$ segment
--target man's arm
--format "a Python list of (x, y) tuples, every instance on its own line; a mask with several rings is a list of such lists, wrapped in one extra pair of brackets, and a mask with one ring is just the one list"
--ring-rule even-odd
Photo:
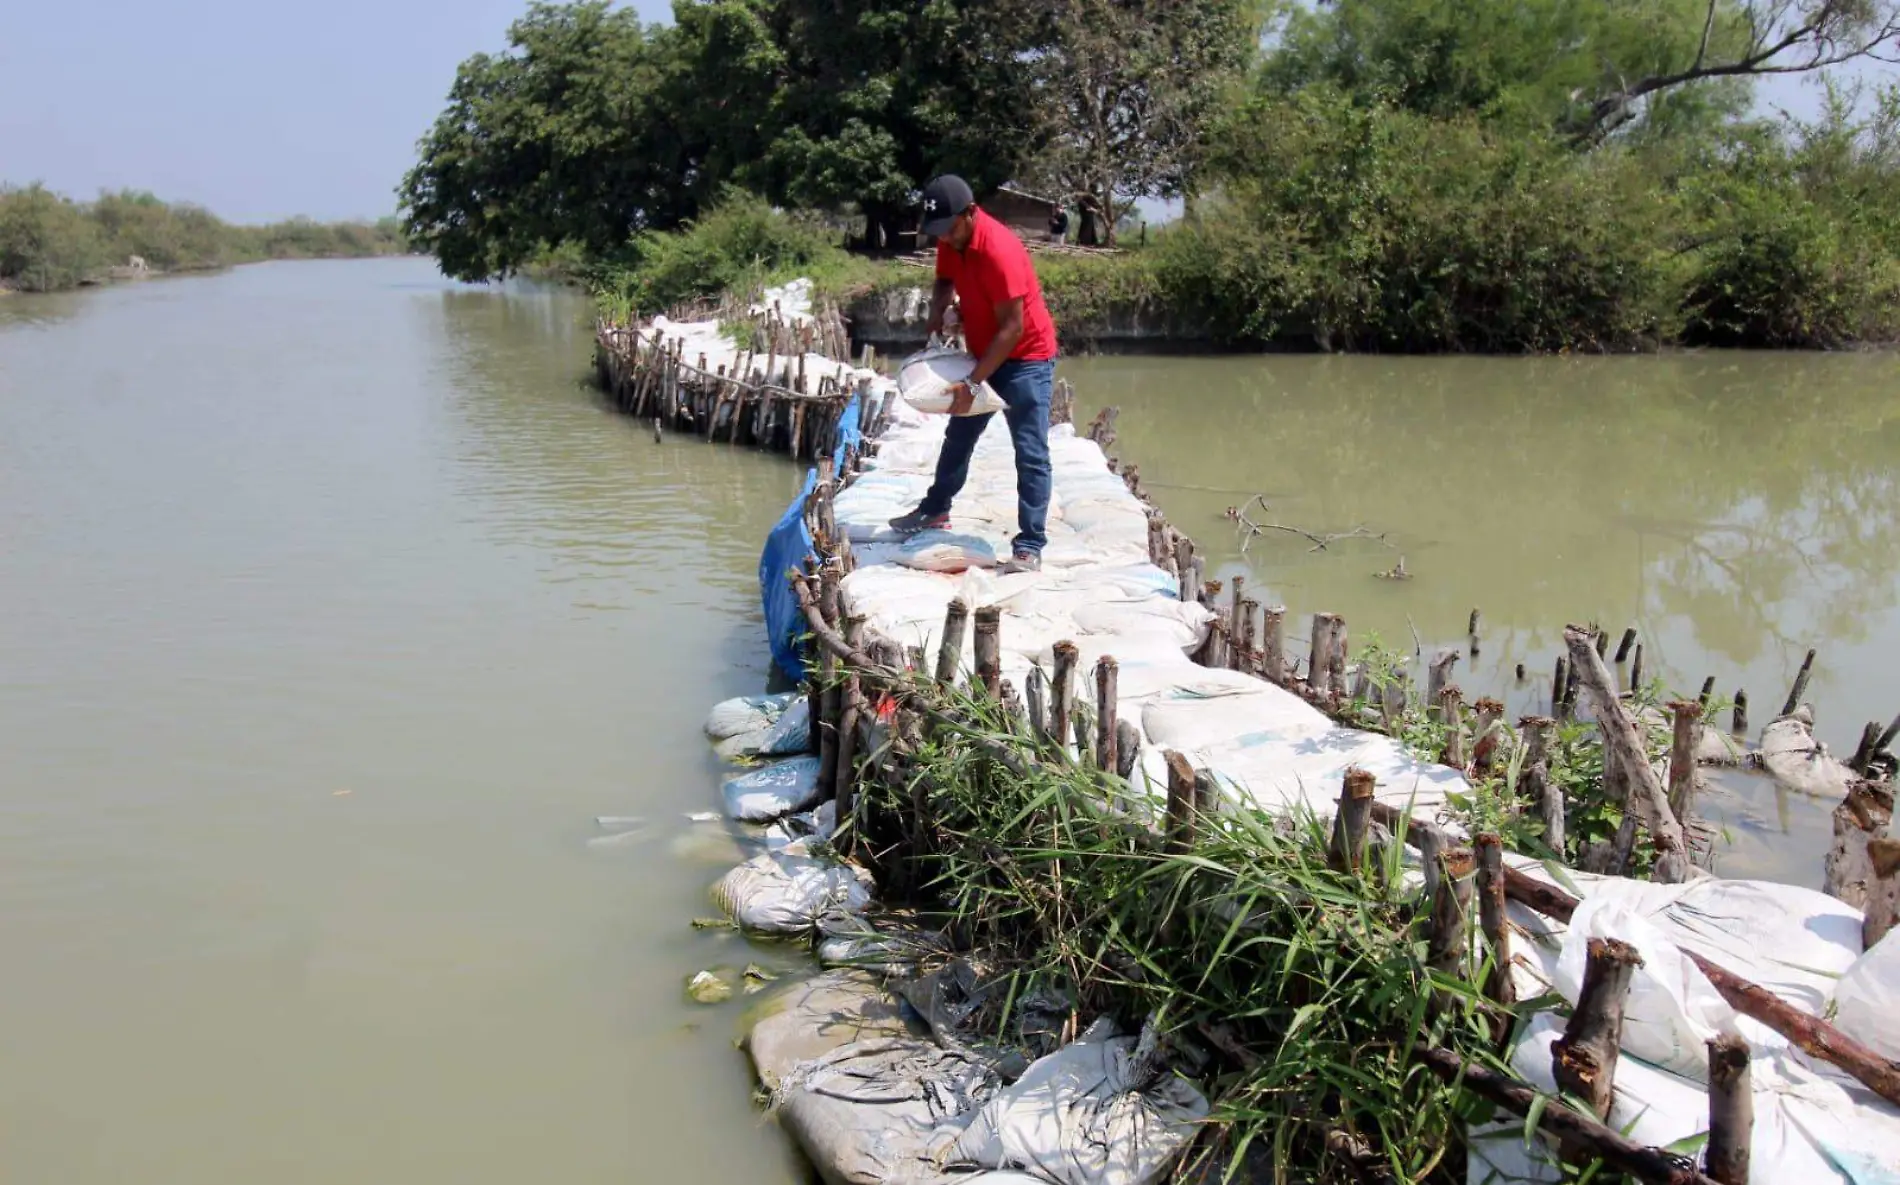
[(927, 327), (927, 335), (934, 336), (941, 334), (947, 309), (954, 296), (954, 283), (949, 279), (939, 276), (934, 283)]
[(967, 382), (960, 383), (953, 387), (952, 415), (966, 414), (974, 400), (974, 386), (986, 381), (1008, 360), (1024, 331), (1024, 298), (1016, 297), (996, 304), (997, 331), (985, 353), (978, 361)]
[(1024, 333), (1024, 298), (1016, 297), (996, 304), (997, 330), (988, 348), (973, 371), (969, 380), (972, 385), (987, 381), (1009, 358)]

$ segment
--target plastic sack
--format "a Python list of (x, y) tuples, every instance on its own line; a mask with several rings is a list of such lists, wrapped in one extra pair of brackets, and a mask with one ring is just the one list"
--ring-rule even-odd
[[(906, 358), (900, 366), (897, 382), (901, 397), (913, 408), (929, 414), (948, 414), (952, 404), (951, 386), (967, 380), (977, 364), (976, 358), (962, 350), (938, 347), (924, 350)], [(962, 415), (982, 415), (1004, 410), (1006, 405), (987, 382), (974, 386), (972, 407)]]
[(1590, 939), (1611, 937), (1628, 943), (1639, 952), (1643, 963), (1633, 971), (1625, 1003), (1621, 1047), (1630, 1054), (1693, 1081), (1707, 1081), (1707, 1041), (1719, 1034), (1736, 1031), (1736, 1014), (1694, 963), (1645, 918), (1619, 903), (1601, 897), (1583, 901), (1571, 920), (1555, 969), (1554, 986), (1574, 1006), (1580, 995)]
[(1861, 956), (1840, 979), (1834, 994), (1834, 1022), (1841, 1030), (1887, 1059), (1900, 1060), (1900, 929), (1895, 929)]
[(872, 899), (868, 874), (852, 866), (827, 862), (811, 857), (801, 843), (782, 850), (764, 853), (730, 870), (712, 887), (713, 900), (745, 930), (762, 933), (793, 934), (810, 932), (825, 915), (836, 913), (861, 913)]
[(746, 733), (767, 731), (774, 725), (786, 708), (796, 697), (791, 694), (779, 695), (749, 696), (729, 699), (716, 704), (710, 712), (704, 726), (707, 737), (717, 741)]
[(810, 717), (810, 701), (808, 696), (796, 696), (785, 709), (762, 742), (758, 751), (763, 754), (775, 756), (808, 753), (812, 748)]
[(1060, 1185), (1146, 1185), (1163, 1179), (1176, 1155), (1191, 1141), (1210, 1109), (1205, 1097), (1187, 1080), (1166, 1072), (1144, 1089), (1131, 1077), (1136, 1038), (1114, 1036), (1113, 1023), (1103, 1018), (1068, 1046), (1035, 1061), (1016, 1082), (997, 1091), (958, 1137), (949, 1158), (950, 1164), (997, 1170), (1019, 1170)]
[(897, 556), (897, 562), (906, 567), (924, 571), (950, 573), (961, 572), (970, 568), (992, 566), (998, 559), (993, 544), (979, 537), (936, 530), (916, 534), (904, 543)]
[(822, 788), (818, 785), (819, 757), (802, 755), (726, 779), (722, 786), (726, 812), (733, 819), (744, 822), (770, 822), (783, 816), (807, 810), (822, 797)]
[(828, 1185), (936, 1185), (945, 1178), (937, 1166), (933, 1147), (996, 1089), (995, 1073), (974, 1058), (915, 1039), (885, 1038), (852, 1042), (793, 1069), (776, 1094), (780, 1123), (798, 1142)]

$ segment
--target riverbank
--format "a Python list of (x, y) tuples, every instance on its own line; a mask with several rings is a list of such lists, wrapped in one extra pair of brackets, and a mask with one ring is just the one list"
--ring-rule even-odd
[[(999, 1087), (962, 1067), (932, 1062), (934, 1049), (968, 1049), (1010, 1021), (1004, 1041), (1036, 1064), (1002, 1071), (1002, 1099), (1091, 1045), (1066, 1043), (1099, 1011), (1120, 1018), (1127, 1037), (1090, 1036), (1162, 1073), (1135, 1072), (1110, 1092), (1133, 1091), (1119, 1106), (1155, 1110), (1145, 1138), (1125, 1146), (1133, 1180), (1151, 1180), (1173, 1160), (1209, 1104), (1179, 1074), (1207, 1086), (1223, 1130), (1236, 1140), (1257, 1133), (1282, 1165), (1401, 1163), (1428, 1174), (1447, 1148), (1478, 1147), (1451, 1117), (1463, 1114), (1456, 1087), (1412, 1094), (1432, 1079), (1403, 1073), (1414, 1057), (1430, 1069), (1491, 1065), (1492, 1085), (1535, 1100), (1535, 1090), (1508, 1081), (1524, 1070), (1496, 1062), (1480, 1037), (1490, 1024), (1433, 1026), (1419, 1052), (1407, 1007), (1441, 989), (1440, 972), (1498, 991), (1482, 964), (1413, 964), (1397, 983), (1294, 970), (1285, 959), (1254, 967), (1255, 937), (1235, 945), (1237, 929), (1268, 893), (1284, 899), (1289, 880), (1311, 896), (1388, 902), (1396, 932), (1418, 910), (1447, 917), (1429, 888), (1420, 901), (1384, 863), (1376, 887), (1328, 882), (1328, 851), (1341, 852), (1339, 832), (1301, 831), (1276, 848), (1274, 816), (1327, 810), (1343, 768), (1342, 819), (1362, 767), (1367, 795), (1399, 794), (1372, 812), (1390, 826), (1395, 805), (1446, 818), (1453, 837), (1494, 822), (1499, 793), (1538, 796), (1515, 779), (1528, 770), (1571, 823), (1566, 855), (1602, 848), (1679, 880), (1692, 840), (1666, 840), (1673, 823), (1653, 772), (1646, 812), (1656, 847), (1615, 844), (1616, 819), (1599, 813), (1603, 801), (1618, 802), (1630, 820), (1647, 757), (1622, 764), (1633, 783), (1595, 782), (1594, 729), (1545, 722), (1520, 733), (1503, 724), (1501, 706), (1465, 702), (1443, 679), (1448, 664), (1434, 659), (1431, 692), (1416, 705), (1375, 643), (1349, 668), (1343, 621), (1328, 613), (1314, 620), (1314, 673), (1303, 679), (1285, 658), (1284, 610), (1261, 611), (1234, 586), (1230, 605), (1214, 613), (1194, 563), (1195, 547), (1138, 502), (1139, 478), (1114, 479), (1094, 443), (1111, 441), (1113, 417), (1099, 417), (1086, 442), (1059, 428), (1057, 500), (1048, 570), (1018, 589), (1024, 578), (936, 577), (912, 570), (928, 554), (995, 546), (983, 507), (962, 535), (919, 542), (922, 552), (879, 537), (883, 520), (927, 474), (934, 441), (928, 425), (881, 409), (869, 441), (845, 440), (822, 463), (776, 533), (761, 572), (775, 651), (809, 626), (818, 649), (791, 662), (817, 674), (806, 702), (816, 754), (728, 784), (727, 801), (739, 818), (764, 820), (834, 799), (835, 804), (766, 831), (768, 852), (729, 874), (715, 894), (745, 926), (796, 933), (820, 926), (828, 952), (850, 932), (822, 919), (832, 905), (860, 912), (867, 902), (848, 871), (827, 863), (826, 851), (863, 861), (887, 901), (951, 914), (925, 923), (959, 935), (946, 962), (942, 936), (922, 941), (878, 939), (846, 961), (907, 964), (897, 988), (929, 1021), (935, 1045), (900, 1026), (866, 1025), (862, 1011), (897, 1016), (897, 1004), (840, 1005), (837, 996), (754, 1029), (754, 1056), (789, 1125), (829, 1180), (877, 1180), (924, 1150), (888, 1136), (878, 1144), (876, 1172), (860, 1175), (865, 1149), (854, 1132), (892, 1131), (894, 1113), (873, 1107), (856, 1112), (834, 1092), (839, 1075), (900, 1083), (907, 1073), (946, 1074), (979, 1094)], [(1115, 613), (1115, 601), (1152, 602), (1156, 627), (1178, 615), (1185, 632), (1119, 639), (1108, 617), (1090, 617), (1086, 656), (1065, 642), (1049, 647), (1065, 627), (1064, 587), (1115, 572), (1131, 582), (1116, 598), (1084, 593), (1081, 602)], [(1324, 1095), (1343, 1065), (1374, 1047), (1389, 1049), (1390, 1098), (1357, 1081), (1351, 1090), (1368, 1103), (1362, 1118), (1319, 1096), (1300, 1103), (1276, 1075)], [(1280, 748), (1294, 707), (1315, 712), (1315, 728), (1385, 728), (1430, 753), (1418, 759), (1364, 743)], [(1576, 630), (1567, 651), (1585, 678), (1597, 720), (1647, 716), (1641, 696), (1623, 707), (1589, 631)], [(1620, 1146), (1606, 1128), (1578, 1135), (1648, 1180), (1676, 1171), (1659, 1151)], [(980, 451), (971, 489), (1007, 493), (1007, 446), (997, 439)], [(1295, 898), (1286, 918), (1250, 920), (1275, 951), (1287, 941), (1285, 927), (1312, 937), (1318, 923)], [(1050, 992), (1056, 1000), (1053, 1046), (1016, 1029)], [(774, 575), (789, 566), (806, 626), (785, 628)], [(832, 1008), (858, 1009), (854, 1022), (833, 1024), (837, 1040), (806, 1036), (788, 1054), (786, 1028), (823, 1028)], [(1263, 984), (1278, 982), (1288, 1012), (1277, 1020), (1258, 1011)], [(957, 1140), (959, 1163), (991, 1170), (1022, 1166), (1020, 1161), (986, 1159)], [(1213, 675), (1190, 659), (1232, 669), (1237, 685), (1215, 695), (1204, 688)], [(954, 1108), (902, 1121), (977, 1125), (985, 1120)], [(722, 744), (721, 752), (779, 751), (784, 722), (750, 747)], [(1519, 900), (1571, 916), (1547, 883)], [(1062, 529), (1086, 509), (1094, 515), (1077, 554)], [(1534, 1105), (1531, 1123), (1576, 1123), (1562, 1105)], [(1568, 718), (1576, 694), (1560, 673), (1553, 692), (1555, 715)], [(1469, 864), (1441, 869), (1437, 895), (1467, 880)], [(1244, 987), (1247, 1003), (1208, 993), (1210, 978)], [(1379, 1008), (1327, 996), (1343, 988), (1373, 991)], [(796, 574), (802, 546), (816, 547), (817, 580)], [(1818, 894), (1791, 891), (1801, 910), (1838, 910)], [(1273, 887), (1229, 883), (1229, 868), (1259, 872)], [(1411, 836), (1428, 849), (1456, 843), (1430, 827)], [(1075, 1150), (1040, 1144), (1035, 1163), (1047, 1166)], [(1306, 1025), (1300, 1058), (1274, 1043)], [(1502, 931), (1487, 921), (1485, 940), (1496, 968)], [(1533, 980), (1516, 999), (1547, 998), (1551, 982)], [(1863, 948), (1858, 933), (1829, 960), (1853, 960)], [(1319, 1025), (1346, 1026), (1336, 1049), (1319, 1038)], [(869, 1028), (877, 1031), (877, 1048), (841, 1044)], [(920, 998), (912, 988), (920, 962), (934, 969)], [(1538, 834), (1513, 827), (1499, 837), (1515, 847)], [(1689, 767), (1679, 750), (1670, 767), (1672, 789)], [(969, 1013), (1000, 1005), (1001, 1013), (964, 1028)], [(1180, 902), (1208, 903), (1213, 919), (1177, 908)], [(661, 380), (673, 364), (657, 351), (650, 356)], [(1459, 947), (1437, 922), (1440, 954)], [(1667, 1116), (1668, 1123), (1707, 1123), (1698, 1113)], [(777, 544), (787, 530), (804, 542), (790, 552)], [(693, 990), (718, 998), (717, 974)], [(1326, 1115), (1339, 1126), (1313, 1130), (1314, 1115)], [(1168, 838), (1143, 843), (1149, 822)], [(967, 694), (949, 685), (971, 670)], [(1545, 922), (1543, 943), (1565, 946)], [(1224, 900), (1239, 910), (1231, 918), (1214, 907)], [(1174, 1094), (1145, 1096), (1165, 1080)], [(1167, 691), (1191, 684), (1200, 690), (1184, 697)], [(989, 1120), (1006, 1147), (1014, 1137)], [(1698, 718), (1714, 704), (1687, 705)], [(1097, 489), (1084, 472), (1110, 479)], [(1485, 1152), (1509, 1160), (1509, 1146)], [(1381, 860), (1402, 859), (1390, 844)], [(707, 406), (689, 394), (681, 406)], [(1416, 1125), (1396, 1130), (1394, 1115)], [(1603, 744), (1618, 736), (1606, 722)]]
[(0, 188), (0, 290), (50, 292), (167, 275), (213, 271), (240, 263), (269, 260), (361, 258), (406, 254), (410, 249), (396, 221), (320, 223), (302, 218), (255, 226), (229, 224), (197, 206), (162, 202), (151, 194), (131, 191), (105, 194), (92, 202), (79, 202), (36, 186)]

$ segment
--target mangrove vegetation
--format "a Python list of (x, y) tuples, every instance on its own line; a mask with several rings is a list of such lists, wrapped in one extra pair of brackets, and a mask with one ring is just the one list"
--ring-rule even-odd
[(111, 278), (150, 273), (203, 270), (268, 259), (362, 257), (403, 253), (409, 249), (398, 221), (321, 223), (301, 217), (262, 225), (234, 225), (193, 204), (164, 202), (150, 193), (130, 190), (105, 193), (92, 202), (77, 201), (36, 184), (19, 187), (0, 186), (0, 287), (31, 291), (60, 290)]

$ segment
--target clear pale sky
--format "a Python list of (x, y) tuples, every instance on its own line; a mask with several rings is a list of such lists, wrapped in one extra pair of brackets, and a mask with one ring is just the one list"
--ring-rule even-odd
[[(323, 5), (281, 6), (249, 0), (191, 0), (170, 4), (125, 0), (0, 0), (0, 182), (41, 182), (75, 197), (90, 198), (102, 189), (145, 188), (167, 199), (194, 201), (233, 221), (256, 222), (302, 214), (321, 219), (371, 218), (395, 211), (394, 188), (413, 160), (415, 143), (440, 111), (458, 63), (475, 52), (503, 50), (506, 26), (526, 9), (526, 0), (335, 0)], [(1781, 78), (1761, 88), (1762, 99), (1803, 112), (1813, 110), (1812, 88)], [(670, 17), (669, 0), (638, 0), (633, 6), (651, 21)]]

